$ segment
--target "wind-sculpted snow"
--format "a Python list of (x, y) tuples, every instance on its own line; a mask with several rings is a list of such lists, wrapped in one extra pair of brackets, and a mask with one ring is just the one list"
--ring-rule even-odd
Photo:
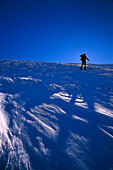
[(39, 170), (82, 170), (113, 170), (113, 65), (89, 65), (87, 70), (80, 71), (80, 64), (64, 64), (40, 62), (11, 61), (9, 60), (0, 60), (0, 136), (0, 170), (8, 169), (17, 170), (25, 169), (30, 170), (34, 169)]
[[(9, 116), (7, 112), (7, 117), (4, 109), (3, 102), (5, 98), (5, 95), (1, 93), (0, 94), (0, 98), (1, 102), (0, 109), (0, 159), (1, 157), (0, 165), (0, 169), (28, 169), (30, 168), (30, 164), (29, 157), (24, 148), (23, 149), (23, 144), (22, 142), (17, 136), (13, 135), (12, 131), (9, 126), (8, 116)], [(17, 124), (16, 126), (13, 128), (17, 128)]]

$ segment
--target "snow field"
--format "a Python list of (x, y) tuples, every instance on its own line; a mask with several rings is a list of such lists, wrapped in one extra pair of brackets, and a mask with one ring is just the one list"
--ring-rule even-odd
[(38, 170), (49, 169), (53, 170), (57, 169), (78, 170), (82, 169), (87, 170), (105, 170), (113, 169), (113, 85), (113, 65), (94, 65), (85, 71), (79, 71), (79, 64), (67, 64), (32, 62), (14, 61), (0, 60), (1, 67), (0, 70), (1, 75), (0, 80), (0, 156), (0, 164), (2, 169), (40, 169)]

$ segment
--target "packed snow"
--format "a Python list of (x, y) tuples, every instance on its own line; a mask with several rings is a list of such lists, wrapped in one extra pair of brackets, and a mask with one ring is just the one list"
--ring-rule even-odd
[(19, 170), (23, 169), (30, 170), (106, 170), (113, 170), (113, 65), (108, 64), (104, 65), (88, 65), (86, 70), (80, 70), (80, 64), (68, 64), (58, 63), (40, 62), (20, 61), (0, 60), (0, 170)]

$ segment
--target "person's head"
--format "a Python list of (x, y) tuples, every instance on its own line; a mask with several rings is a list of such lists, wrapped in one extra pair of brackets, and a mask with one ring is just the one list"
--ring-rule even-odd
[(86, 55), (86, 53), (83, 54)]

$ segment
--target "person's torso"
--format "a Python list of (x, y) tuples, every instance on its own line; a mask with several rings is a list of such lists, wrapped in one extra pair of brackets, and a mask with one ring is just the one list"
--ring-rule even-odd
[(85, 55), (81, 55), (81, 59), (82, 61), (86, 61), (87, 57)]

